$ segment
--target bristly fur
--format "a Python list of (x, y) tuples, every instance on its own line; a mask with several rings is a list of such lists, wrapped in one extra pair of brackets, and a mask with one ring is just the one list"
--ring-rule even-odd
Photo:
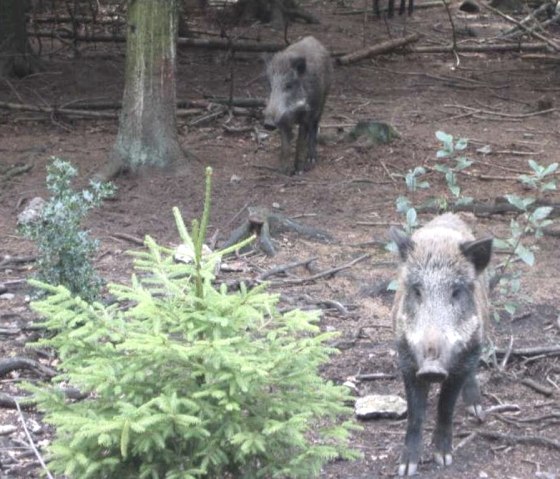
[(487, 280), (484, 271), (490, 260), (492, 245), (491, 238), (476, 241), (468, 226), (456, 215), (448, 213), (434, 219), (409, 237), (403, 232), (392, 228), (391, 235), (398, 247), (401, 263), (398, 287), (392, 311), (400, 367), (404, 380), (408, 409), (407, 431), (398, 471), (399, 476), (416, 474), (422, 447), (422, 426), (431, 382), (441, 382), (436, 425), (433, 435), (436, 462), (443, 466), (452, 464), (452, 417), (457, 398), (461, 391), (466, 404), (477, 412), (480, 408), (480, 389), (475, 375), (480, 356), (484, 327), (489, 315)]

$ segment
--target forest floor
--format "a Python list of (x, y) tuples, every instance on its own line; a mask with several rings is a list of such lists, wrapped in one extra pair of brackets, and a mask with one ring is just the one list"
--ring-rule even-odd
[[(522, 52), (448, 54), (394, 53), (335, 68), (333, 85), (322, 120), (319, 161), (309, 173), (288, 177), (276, 172), (279, 137), (264, 130), (258, 115), (211, 117), (196, 123), (202, 116), (179, 117), (180, 141), (199, 158), (168, 171), (151, 170), (117, 178), (118, 195), (89, 216), (86, 226), (102, 244), (94, 265), (108, 282), (128, 282), (131, 268), (127, 250), (142, 248), (122, 235), (142, 238), (149, 234), (162, 244), (178, 244), (171, 208), (177, 205), (188, 222), (202, 213), (204, 167), (214, 168), (210, 235), (217, 235), (218, 245), (246, 218), (248, 206), (262, 206), (307, 225), (327, 230), (334, 239), (324, 244), (288, 231), (276, 237), (277, 256), (255, 253), (236, 260), (243, 271), (221, 275), (250, 280), (275, 266), (312, 258), (309, 266), (290, 271), (289, 280), (343, 265), (367, 253), (368, 257), (337, 273), (298, 285), (278, 284), (270, 289), (281, 294), (282, 307), (322, 308), (321, 329), (340, 331), (339, 353), (323, 370), (324, 376), (338, 383), (354, 382), (356, 396), (390, 393), (405, 396), (398, 373), (390, 317), (392, 294), (386, 291), (387, 282), (395, 277), (397, 259), (384, 248), (390, 225), (404, 222), (395, 207), (395, 198), (407, 194), (403, 174), (417, 166), (434, 167), (439, 144), (434, 133), (439, 130), (470, 140), (465, 153), (474, 163), (458, 180), (464, 194), (492, 205), (506, 194), (535, 195), (516, 179), (522, 173), (530, 173), (529, 158), (544, 166), (559, 160), (560, 128), (560, 64)], [(467, 415), (460, 403), (456, 410), (454, 464), (447, 470), (440, 470), (430, 459), (431, 446), (425, 446), (425, 461), (418, 468), (422, 478), (560, 478), (560, 450), (557, 442), (560, 429), (560, 363), (556, 354), (523, 357), (514, 353), (521, 347), (558, 347), (560, 340), (558, 280), (560, 239), (546, 235), (538, 240), (535, 267), (516, 265), (523, 284), (514, 316), (498, 309), (500, 320), (487, 325), (490, 344), (503, 349), (513, 341), (513, 353), (505, 367), (481, 367), (483, 406), (511, 405), (510, 411), (492, 413), (481, 423)], [(0, 166), (31, 165), (27, 172), (0, 181), (0, 282), (8, 291), (0, 296), (0, 329), (12, 329), (11, 334), (1, 333), (0, 357), (26, 356), (53, 363), (24, 345), (39, 334), (27, 327), (37, 319), (29, 307), (30, 290), (23, 281), (34, 273), (34, 262), (14, 263), (8, 259), (35, 255), (34, 245), (17, 234), (16, 217), (33, 196), (46, 196), (45, 177), (49, 157), (56, 156), (72, 162), (80, 171), (79, 187), (104, 164), (116, 138), (117, 119), (70, 119), (60, 116), (0, 109)], [(79, 43), (77, 56), (71, 45), (43, 41), (44, 71), (25, 79), (0, 81), (0, 101), (54, 106), (87, 101), (121, 101), (123, 86), (124, 44)], [(384, 21), (361, 15), (341, 15), (341, 5), (315, 2), (307, 7), (320, 17), (321, 25), (295, 24), (289, 30), (290, 41), (310, 33), (335, 52), (347, 52), (408, 33), (420, 33), (422, 46), (451, 43), (451, 27), (444, 8), (419, 9), (411, 16)], [(259, 54), (236, 53), (234, 65), (224, 52), (181, 48), (178, 55), (177, 92), (178, 100), (201, 100), (205, 95), (228, 96), (233, 74), (235, 97), (267, 98), (267, 87)], [(363, 459), (355, 462), (336, 461), (325, 466), (320, 478), (362, 479), (394, 476), (404, 436), (405, 420), (363, 420), (363, 431), (354, 433), (351, 443), (363, 453)], [(28, 444), (16, 409), (0, 409), (0, 424), (16, 426), (14, 432), (0, 436), (0, 478), (39, 478), (40, 467)], [(451, 7), (460, 44), (487, 44), (511, 26), (489, 12), (468, 16)], [(362, 119), (389, 122), (401, 135), (389, 144), (344, 141), (340, 132)], [(477, 236), (509, 237), (510, 214), (469, 217)], [(430, 170), (424, 178), (431, 186), (414, 197), (417, 204), (429, 197), (450, 198), (443, 175)], [(41, 415), (32, 409), (22, 412), (38, 447), (48, 444), (52, 431), (41, 422)], [(20, 380), (37, 378), (37, 372), (14, 370), (0, 379), (0, 392), (18, 397)], [(282, 42), (284, 33), (264, 25), (238, 29), (244, 36)], [(216, 31), (216, 26), (197, 15), (189, 21), (189, 28)], [(546, 396), (522, 384), (522, 379), (531, 378), (551, 389)], [(425, 442), (434, 425), (434, 389), (427, 414)], [(357, 374), (388, 373), (395, 379), (356, 380)], [(560, 195), (553, 190), (544, 199), (558, 203)], [(422, 224), (434, 215), (422, 214)], [(505, 257), (495, 254), (494, 265)]]

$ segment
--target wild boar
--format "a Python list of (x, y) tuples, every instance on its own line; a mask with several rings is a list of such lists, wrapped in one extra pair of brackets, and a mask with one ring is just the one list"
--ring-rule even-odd
[[(281, 168), (284, 173), (291, 174), (311, 169), (317, 158), (316, 148), (318, 127), (331, 84), (332, 66), (329, 53), (321, 43), (313, 37), (308, 36), (275, 54), (267, 65), (267, 75), (271, 90), (269, 99), (264, 112), (264, 127), (270, 130), (279, 129), (281, 137), (281, 149), (280, 156)], [(291, 161), (292, 157), (291, 150), (292, 131), (295, 124), (300, 125), (296, 145), (295, 161)]]
[(480, 393), (476, 372), (480, 356), (484, 327), (489, 314), (487, 278), (484, 272), (491, 258), (492, 238), (476, 240), (468, 226), (456, 215), (448, 213), (434, 219), (418, 230), (410, 237), (400, 230), (391, 228), (391, 237), (397, 244), (401, 262), (398, 287), (392, 310), (392, 315), (401, 372), (403, 377), (408, 407), (408, 416), (405, 443), (398, 470), (399, 476), (414, 475), (421, 455), (422, 427), (430, 385), (434, 382), (441, 383), (433, 441), (435, 448), (435, 461), (443, 467), (452, 464), (452, 417), (457, 398), (461, 390), (465, 403), (478, 414), (480, 410)]

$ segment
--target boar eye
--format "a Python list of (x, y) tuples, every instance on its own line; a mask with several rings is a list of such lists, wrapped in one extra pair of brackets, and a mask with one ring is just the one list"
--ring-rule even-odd
[(465, 290), (463, 286), (459, 285), (455, 286), (454, 285), (452, 292), (452, 298), (453, 300), (457, 300), (460, 299), (464, 291)]
[(412, 293), (416, 300), (421, 300), (422, 296), (420, 286), (421, 285), (415, 284), (411, 286)]
[(285, 86), (285, 90), (289, 91), (290, 90), (293, 88), (294, 84), (294, 83), (290, 81), (291, 82), (286, 83)]

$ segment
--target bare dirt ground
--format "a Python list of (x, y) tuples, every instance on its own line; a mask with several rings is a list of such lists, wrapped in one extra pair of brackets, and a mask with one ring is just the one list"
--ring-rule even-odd
[[(222, 274), (233, 279), (253, 279), (262, 271), (297, 260), (315, 258), (310, 267), (293, 270), (289, 278), (274, 277), (274, 281), (300, 277), (345, 264), (368, 252), (371, 256), (338, 273), (300, 285), (274, 285), (271, 290), (282, 293), (282, 307), (323, 308), (322, 328), (340, 331), (339, 351), (322, 373), (339, 384), (359, 374), (394, 373), (395, 379), (356, 382), (356, 395), (387, 393), (405, 395), (397, 370), (389, 313), (392, 296), (383, 286), (395, 275), (396, 259), (377, 243), (386, 241), (388, 226), (402, 221), (395, 209), (395, 199), (406, 192), (401, 174), (419, 165), (435, 165), (438, 145), (434, 133), (439, 130), (470, 139), (467, 155), (475, 162), (469, 171), (476, 175), (459, 177), (465, 194), (488, 202), (508, 193), (528, 194), (513, 177), (528, 171), (528, 157), (545, 165), (557, 161), (560, 132), (559, 111), (522, 117), (547, 105), (558, 107), (560, 66), (517, 53), (461, 54), (459, 66), (453, 54), (390, 54), (345, 67), (335, 67), (334, 84), (322, 121), (322, 133), (329, 138), (319, 148), (320, 161), (311, 172), (291, 178), (275, 173), (279, 140), (273, 133), (257, 144), (251, 132), (229, 134), (224, 130), (225, 116), (189, 127), (193, 117), (179, 119), (181, 143), (201, 159), (168, 172), (152, 171), (117, 178), (118, 195), (89, 217), (87, 226), (102, 245), (95, 265), (109, 282), (127, 281), (131, 266), (125, 251), (139, 247), (117, 235), (124, 233), (138, 237), (149, 234), (166, 245), (178, 242), (170, 208), (178, 205), (187, 221), (201, 214), (203, 171), (208, 164), (214, 169), (214, 180), (211, 229), (222, 240), (247, 217), (246, 206), (265, 206), (308, 225), (325, 229), (335, 238), (331, 243), (320, 243), (289, 233), (277, 237), (278, 254), (271, 259), (260, 253), (236, 261), (243, 271)], [(432, 394), (425, 433), (425, 461), (418, 469), (423, 478), (560, 478), (560, 454), (559, 439), (560, 364), (556, 355), (533, 358), (512, 357), (504, 369), (481, 368), (485, 408), (503, 404), (519, 406), (515, 411), (490, 414), (483, 424), (468, 416), (460, 403), (455, 414), (455, 463), (447, 470), (438, 469), (430, 459), (428, 437), (434, 425), (435, 402)], [(29, 199), (45, 194), (45, 167), (51, 154), (69, 160), (81, 170), (81, 184), (105, 162), (117, 133), (117, 120), (70, 120), (38, 114), (0, 110), (0, 165), (33, 164), (29, 171), (0, 183), (0, 283), (7, 285), (8, 294), (0, 297), (0, 328), (25, 328), (16, 334), (1, 334), (0, 356), (38, 357), (24, 345), (38, 333), (24, 329), (36, 319), (27, 304), (30, 292), (22, 281), (33, 273), (33, 263), (2, 264), (3, 258), (34, 255), (34, 246), (17, 235), (15, 218)], [(67, 46), (44, 58), (45, 71), (30, 78), (0, 82), (0, 100), (57, 106), (76, 100), (120, 101), (123, 87), (124, 45), (81, 44), (79, 58)], [(560, 344), (557, 272), (560, 268), (559, 239), (552, 237), (541, 238), (535, 268), (523, 268), (521, 308), (513, 319), (506, 314), (489, 326), (488, 336), (497, 347), (506, 348), (512, 338), (514, 348)], [(411, 18), (388, 21), (338, 15), (334, 2), (309, 5), (322, 21), (321, 25), (293, 25), (289, 39), (312, 33), (333, 51), (346, 51), (401, 35), (403, 31), (421, 33), (423, 45), (448, 44), (452, 32), (444, 9), (418, 9)], [(320, 477), (352, 479), (394, 476), (404, 436), (405, 421), (375, 420), (363, 422), (363, 431), (353, 435), (353, 445), (364, 453), (362, 461), (332, 463), (326, 466)], [(231, 65), (223, 53), (181, 48), (178, 63), (178, 99), (200, 99), (205, 94), (228, 95)], [(39, 465), (28, 445), (16, 410), (5, 408), (0, 411), (2, 425), (15, 425), (17, 431), (0, 437), (0, 478), (39, 478)], [(390, 122), (402, 136), (388, 145), (352, 144), (334, 139), (337, 125), (353, 124), (361, 118)], [(235, 65), (235, 96), (266, 97), (266, 81), (256, 78), (263, 68), (258, 54), (237, 54)], [(461, 43), (477, 43), (509, 27), (488, 14), (467, 16), (452, 8)], [(507, 235), (510, 215), (498, 215), (474, 220), (477, 235)], [(23, 412), (36, 445), (45, 446), (51, 433), (34, 410)], [(19, 380), (37, 378), (36, 372), (14, 371), (0, 378), (0, 391), (17, 397)], [(243, 31), (247, 36), (282, 42), (282, 32), (260, 26)], [(439, 174), (426, 175), (432, 186), (423, 196), (445, 194), (445, 183)], [(228, 127), (252, 126), (263, 133), (258, 118), (233, 116)], [(530, 377), (552, 389), (547, 397), (520, 383)], [(200, 18), (193, 18), (190, 27), (212, 29)], [(491, 440), (483, 433), (503, 433), (504, 437)], [(61, 47), (48, 41), (43, 51)], [(489, 155), (476, 151), (489, 144)], [(475, 114), (457, 105), (482, 110)], [(559, 201), (555, 191), (546, 199)], [(347, 311), (331, 307), (336, 301)], [(38, 356), (46, 364), (55, 359)], [(476, 174), (493, 176), (483, 181)]]

